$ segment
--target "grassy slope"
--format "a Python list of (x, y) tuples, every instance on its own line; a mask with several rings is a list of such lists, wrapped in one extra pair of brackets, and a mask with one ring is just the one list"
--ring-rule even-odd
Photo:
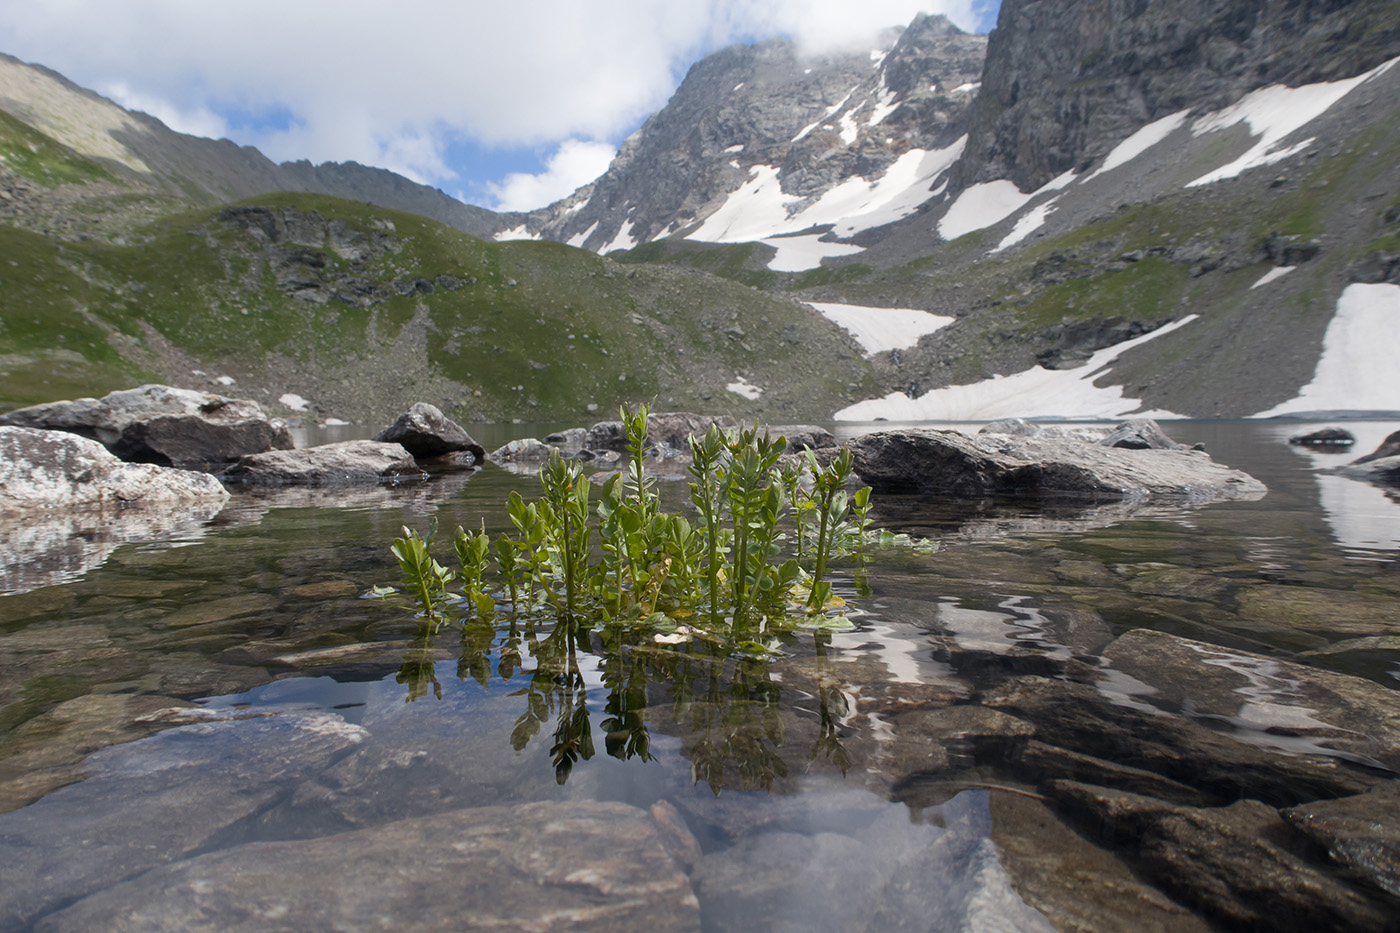
[[(621, 400), (657, 398), (661, 405), (780, 417), (814, 417), (829, 409), (824, 399), (859, 397), (875, 388), (869, 368), (824, 321), (788, 301), (694, 271), (622, 267), (594, 255), (556, 243), (487, 243), (420, 217), (324, 197), (278, 194), (246, 202), (315, 220), (321, 229), (330, 220), (384, 245), (357, 263), (336, 253), (333, 241), (267, 244), (237, 225), (219, 221), (219, 210), (201, 210), (163, 217), (123, 245), (56, 241), (0, 226), (0, 242), (12, 263), (0, 278), (0, 408), (103, 391), (151, 378), (209, 388), (191, 369), (237, 377), (238, 391), (268, 401), (289, 390), (314, 401), (324, 416), (380, 420), (418, 399), (432, 401), (466, 419), (583, 418), (590, 403), (607, 413)], [(300, 300), (277, 285), (287, 251), (319, 254), (312, 275), (332, 286), (353, 277), (377, 285), (447, 276), (476, 283), (390, 298), (369, 306)], [(755, 404), (724, 390), (740, 374), (769, 391)]]

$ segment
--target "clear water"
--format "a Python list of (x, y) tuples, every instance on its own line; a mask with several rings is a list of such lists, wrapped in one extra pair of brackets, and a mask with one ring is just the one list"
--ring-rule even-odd
[[(6, 572), (12, 594), (0, 596), (0, 794), (1, 888), (25, 886), (28, 899), (11, 897), (0, 928), (21, 927), (159, 867), (264, 843), (366, 833), (403, 820), (535, 802), (621, 802), (679, 824), (684, 865), (706, 929), (1044, 929), (1123, 915), (1139, 881), (1104, 855), (1101, 888), (1056, 898), (1058, 866), (1034, 855), (1046, 848), (1084, 846), (1000, 757), (1003, 744), (945, 735), (922, 744), (892, 722), (912, 710), (970, 707), (990, 680), (1091, 665), (1115, 636), (1139, 627), (1342, 671), (1400, 689), (1400, 651), (1358, 639), (1400, 634), (1400, 502), (1378, 488), (1317, 471), (1373, 449), (1396, 423), (1348, 424), (1360, 440), (1350, 455), (1315, 453), (1286, 444), (1300, 424), (1186, 422), (1167, 426), (1175, 440), (1204, 443), (1216, 459), (1260, 477), (1271, 490), (1261, 501), (1086, 510), (878, 496), (879, 523), (944, 542), (939, 554), (878, 553), (863, 594), (844, 576), (856, 632), (785, 637), (780, 660), (746, 661), (703, 639), (671, 644), (648, 632), (603, 633), (475, 624), (426, 636), (406, 608), (360, 596), (397, 576), (387, 546), (402, 525), (506, 529), (505, 494), (533, 481), (494, 467), (404, 488), (237, 496), (221, 514), (144, 545), (89, 530), (62, 559), (27, 556)], [(1282, 754), (1328, 752), (1298, 731), (1241, 718), (1230, 734)], [(1123, 703), (1192, 716), (1191, 699), (1143, 698), (1122, 678), (1104, 677)], [(553, 426), (515, 425), (473, 429), (488, 449), (510, 436), (540, 436)], [(118, 860), (114, 840), (147, 835), (154, 811), (168, 831)], [(266, 767), (233, 765), (255, 727)], [(1180, 925), (1198, 921), (1168, 904), (1161, 915)], [(848, 436), (882, 426), (836, 426)]]

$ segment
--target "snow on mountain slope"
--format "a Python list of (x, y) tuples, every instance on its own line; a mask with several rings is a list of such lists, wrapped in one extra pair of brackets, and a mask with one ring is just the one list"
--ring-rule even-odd
[(807, 302), (824, 316), (852, 334), (868, 355), (917, 345), (921, 337), (935, 332), (953, 322), (954, 318), (932, 314), (916, 309), (882, 308), (863, 307), (831, 302)]
[(1070, 370), (1049, 370), (1039, 366), (1013, 375), (999, 376), (973, 384), (945, 386), (913, 398), (902, 392), (891, 392), (884, 397), (860, 402), (835, 412), (835, 421), (907, 421), (930, 420), (955, 421), (986, 421), (1016, 417), (1089, 417), (1116, 418), (1131, 414), (1138, 417), (1173, 418), (1183, 417), (1166, 411), (1141, 411), (1141, 401), (1126, 397), (1122, 385), (1096, 386), (1097, 381), (1110, 374), (1114, 362), (1125, 352), (1171, 332), (1197, 319), (1194, 314), (1144, 335), (1096, 352), (1081, 368)]

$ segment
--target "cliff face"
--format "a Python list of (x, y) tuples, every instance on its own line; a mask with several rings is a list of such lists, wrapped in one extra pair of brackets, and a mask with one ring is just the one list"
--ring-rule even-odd
[(598, 250), (629, 247), (680, 231), (711, 213), (760, 166), (775, 170), (784, 196), (815, 199), (850, 177), (875, 178), (908, 149), (947, 145), (963, 132), (963, 119), (982, 66), (986, 37), (965, 34), (941, 17), (921, 16), (904, 31), (892, 30), (869, 53), (813, 58), (802, 56), (791, 42), (780, 40), (720, 50), (694, 65), (668, 104), (625, 142), (606, 174), (571, 198), (529, 215), (529, 233)]
[(1005, 0), (989, 42), (982, 86), (971, 116), (969, 141), (954, 180), (955, 188), (1004, 177), (1029, 192), (1069, 169), (1083, 169), (1138, 127), (1181, 109), (1215, 110), (1232, 103), (1248, 92), (1274, 83), (1294, 86), (1356, 75), (1392, 57), (1400, 45), (1400, 15), (1393, 0), (1096, 0)]

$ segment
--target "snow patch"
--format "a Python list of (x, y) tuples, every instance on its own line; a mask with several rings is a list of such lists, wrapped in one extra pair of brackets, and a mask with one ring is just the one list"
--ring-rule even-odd
[(634, 248), (638, 243), (638, 238), (636, 234), (637, 222), (627, 225), (626, 232), (620, 226), (616, 237), (597, 252), (601, 255), (605, 255), (615, 250), (626, 250)]
[(838, 113), (854, 93), (857, 88), (852, 88), (839, 102), (830, 108), (817, 120), (807, 126), (792, 139), (790, 143), (795, 143), (806, 137), (810, 133), (826, 122), (829, 118)]
[(1049, 215), (1054, 212), (1055, 208), (1056, 197), (1042, 203), (1029, 210), (1018, 220), (1009, 234), (1001, 240), (999, 244), (989, 252), (989, 255), (998, 253), (1023, 240), (1035, 230), (1044, 224)]
[(939, 222), (937, 232), (944, 240), (951, 241), (963, 235), (995, 224), (1019, 210), (1031, 199), (1032, 195), (1023, 193), (1010, 180), (999, 180), (972, 185), (963, 191), (957, 198)]
[(221, 385), (226, 386), (232, 386), (237, 382), (234, 378), (226, 375), (218, 377), (215, 381)]
[(1085, 182), (1122, 165), (1135, 158), (1165, 138), (1185, 123), (1190, 110), (1187, 108), (1157, 120), (1139, 129), (1120, 143), (1110, 152), (1101, 166), (1085, 178)]
[(746, 146), (743, 144), (738, 144), (727, 147), (722, 151), (727, 154), (737, 153), (743, 151)]
[(567, 245), (580, 248), (582, 247), (584, 243), (598, 227), (598, 223), (596, 220), (591, 226), (584, 231), (575, 235), (567, 240)]
[(1250, 290), (1260, 287), (1273, 281), (1292, 271), (1297, 267), (1294, 266), (1274, 267), (1262, 276), (1262, 277), (1250, 286)]
[(1282, 140), (1319, 116), (1361, 84), (1386, 72), (1400, 61), (1398, 56), (1361, 75), (1334, 82), (1323, 82), (1296, 88), (1274, 85), (1256, 90), (1229, 107), (1199, 119), (1192, 125), (1192, 133), (1197, 137), (1209, 132), (1223, 130), (1242, 122), (1247, 123), (1251, 133), (1260, 137), (1249, 150), (1232, 162), (1189, 183), (1186, 188), (1236, 177), (1245, 170), (1277, 162), (1301, 151), (1313, 142), (1311, 138), (1283, 149), (1276, 148)]
[(899, 220), (912, 214), (921, 204), (933, 197), (932, 183), (958, 159), (966, 143), (964, 136), (944, 150), (910, 150), (889, 166), (883, 175), (873, 181), (853, 175), (802, 209), (790, 212), (805, 200), (782, 193), (776, 166), (754, 166), (748, 182), (730, 194), (722, 205), (688, 238), (711, 242), (748, 242), (798, 232), (820, 225), (833, 224), (838, 235), (844, 236)]
[(867, 124), (871, 126), (879, 125), (895, 110), (901, 105), (897, 99), (895, 93), (886, 87), (882, 79), (880, 91), (877, 101), (872, 107), (872, 111)]
[(1082, 368), (1070, 370), (1048, 370), (1038, 366), (1009, 376), (996, 376), (974, 384), (943, 387), (913, 399), (899, 391), (881, 398), (860, 402), (834, 413), (835, 421), (895, 420), (900, 421), (942, 420), (955, 421), (988, 421), (1014, 417), (1071, 417), (1116, 418), (1130, 414), (1158, 418), (1178, 418), (1182, 416), (1166, 411), (1136, 412), (1142, 406), (1138, 400), (1125, 397), (1122, 386), (1097, 386), (1094, 382), (1109, 374), (1111, 366), (1122, 353), (1179, 328), (1199, 317), (1194, 314), (1151, 332), (1094, 353)]
[(921, 336), (933, 333), (955, 321), (952, 317), (935, 315), (925, 311), (912, 309), (863, 307), (836, 303), (807, 302), (827, 318), (850, 333), (868, 355), (916, 346)]
[(295, 393), (285, 393), (278, 398), (279, 403), (294, 411), (301, 412), (306, 411), (309, 404), (308, 400)]
[(966, 83), (955, 88), (949, 93), (958, 93), (973, 92), (980, 88), (981, 82), (974, 82), (972, 83)]
[(350, 422), (337, 418), (331, 417), (322, 422), (322, 426), (329, 427), (348, 426)]
[(736, 92), (743, 88), (745, 86), (745, 82), (741, 82), (738, 84), (736, 84), (732, 90)]
[(492, 238), (496, 241), (527, 240), (540, 240), (539, 235), (531, 232), (525, 224), (522, 224), (509, 230), (497, 232)]
[(1396, 408), (1400, 393), (1400, 369), (1394, 365), (1400, 354), (1400, 284), (1351, 284), (1340, 294), (1336, 311), (1324, 335), (1322, 352), (1312, 379), (1295, 398), (1252, 417), (1265, 418), (1295, 412), (1331, 410), (1387, 410)]
[(726, 387), (728, 391), (741, 396), (751, 401), (757, 400), (761, 395), (764, 390), (760, 387), (749, 384), (742, 376), (736, 378), (736, 381), (728, 383)]
[(840, 137), (845, 145), (849, 147), (857, 140), (859, 133), (859, 129), (853, 113), (849, 111), (842, 115), (839, 121), (840, 131)]
[(819, 267), (823, 258), (850, 255), (863, 252), (864, 248), (856, 245), (821, 241), (822, 233), (813, 235), (767, 238), (760, 241), (777, 249), (777, 253), (768, 263), (768, 269), (783, 272), (797, 272)]

